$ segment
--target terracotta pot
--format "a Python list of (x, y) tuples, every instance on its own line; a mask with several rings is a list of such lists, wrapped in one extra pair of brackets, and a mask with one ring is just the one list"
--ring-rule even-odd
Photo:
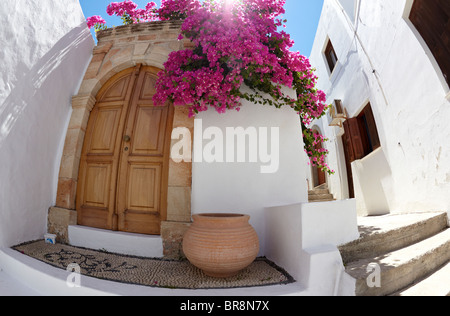
[(259, 251), (259, 240), (256, 232), (249, 223), (250, 216), (238, 214), (198, 214), (193, 216), (193, 223), (184, 236), (183, 245), (183, 251), (190, 262), (195, 266), (202, 270), (206, 275), (221, 278), (233, 276), (237, 274), (243, 269), (250, 265), (256, 258)]

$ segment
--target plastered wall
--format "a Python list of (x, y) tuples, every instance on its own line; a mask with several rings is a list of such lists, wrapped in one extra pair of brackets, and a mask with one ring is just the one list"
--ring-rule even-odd
[(46, 231), (48, 207), (54, 205), (59, 167), (64, 139), (71, 110), (71, 98), (77, 91), (91, 56), (94, 42), (88, 29), (78, 0), (31, 0), (27, 1), (3, 0), (0, 5), (0, 105), (0, 246), (8, 246), (29, 240), (41, 238)]

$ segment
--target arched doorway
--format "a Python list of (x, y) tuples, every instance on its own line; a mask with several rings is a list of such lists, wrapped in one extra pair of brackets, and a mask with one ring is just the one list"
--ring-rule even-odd
[(79, 225), (135, 233), (157, 235), (161, 234), (161, 222), (167, 220), (167, 201), (170, 142), (174, 114), (173, 105), (155, 106), (152, 101), (155, 90), (155, 85), (159, 69), (147, 66), (139, 66), (120, 72), (103, 85), (96, 97), (97, 101), (91, 113), (87, 127), (80, 163), (78, 179), (76, 207)]

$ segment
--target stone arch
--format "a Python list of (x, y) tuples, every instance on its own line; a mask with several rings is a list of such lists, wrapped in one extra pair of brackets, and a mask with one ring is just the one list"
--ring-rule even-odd
[[(170, 52), (190, 47), (190, 42), (177, 40), (180, 30), (180, 23), (168, 21), (146, 23), (135, 25), (123, 26), (103, 31), (97, 33), (98, 43), (94, 49), (91, 62), (87, 69), (77, 95), (72, 97), (72, 106), (73, 110), (67, 131), (58, 180), (58, 186), (55, 206), (49, 210), (48, 227), (49, 232), (57, 234), (59, 241), (68, 242), (68, 225), (76, 225), (76, 195), (81, 154), (86, 130), (91, 111), (96, 103), (96, 97), (102, 86), (116, 74), (124, 70), (141, 64), (161, 69), (168, 58)], [(192, 163), (188, 162), (175, 163), (171, 159), (169, 167), (168, 200), (167, 221), (162, 223), (162, 235), (165, 255), (169, 257), (179, 257), (181, 252), (181, 243), (182, 237), (190, 222), (191, 216), (190, 204), (192, 180)], [(188, 109), (184, 107), (175, 107), (173, 128), (182, 127), (188, 128), (193, 136), (194, 120), (188, 117)]]

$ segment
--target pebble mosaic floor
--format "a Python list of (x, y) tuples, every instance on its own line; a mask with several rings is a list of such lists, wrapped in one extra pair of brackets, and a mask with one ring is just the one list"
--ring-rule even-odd
[(56, 267), (63, 269), (74, 263), (80, 267), (81, 274), (95, 278), (137, 285), (178, 289), (206, 289), (229, 288), (251, 287), (281, 284), (288, 284), (295, 281), (284, 270), (265, 258), (258, 258), (248, 267), (235, 276), (230, 278), (220, 279), (207, 276), (199, 269), (193, 266), (187, 261), (174, 261), (159, 259), (144, 258), (122, 255), (59, 244), (54, 245), (45, 243), (43, 240), (26, 243), (12, 248), (26, 255)]

